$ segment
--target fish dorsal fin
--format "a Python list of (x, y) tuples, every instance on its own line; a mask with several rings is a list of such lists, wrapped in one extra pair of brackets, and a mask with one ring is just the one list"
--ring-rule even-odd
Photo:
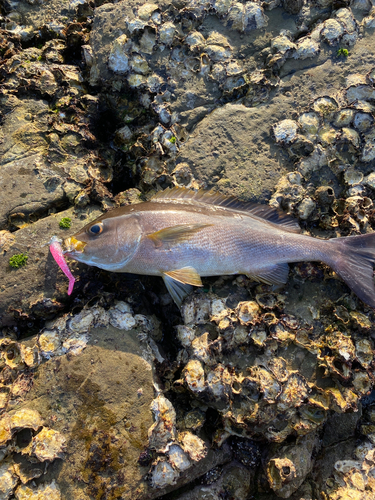
[(207, 191), (202, 189), (195, 191), (181, 187), (174, 187), (158, 192), (152, 197), (151, 201), (158, 203), (178, 203), (196, 205), (210, 205), (219, 207), (230, 211), (241, 212), (249, 216), (268, 221), (268, 222), (279, 225), (290, 232), (299, 233), (300, 228), (296, 220), (283, 212), (270, 207), (266, 205), (258, 204), (251, 202), (244, 202), (239, 200), (233, 196), (226, 196), (212, 190)]
[(189, 239), (197, 232), (203, 229), (203, 228), (211, 226), (211, 224), (184, 224), (168, 227), (147, 235), (147, 237), (153, 241), (156, 247), (161, 247), (164, 243), (175, 244)]

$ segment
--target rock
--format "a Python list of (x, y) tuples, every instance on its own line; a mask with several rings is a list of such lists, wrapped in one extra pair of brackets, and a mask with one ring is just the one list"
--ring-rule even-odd
[[(153, 367), (145, 358), (150, 359), (150, 350), (146, 341), (151, 321), (141, 322), (134, 328), (124, 330), (108, 325), (109, 317), (103, 308), (93, 308), (84, 312), (92, 318), (91, 326), (81, 324), (82, 313), (66, 319), (64, 328), (60, 320), (50, 323), (50, 328), (60, 329), (61, 341), (90, 329), (90, 340), (81, 351), (56, 351), (42, 361), (34, 372), (25, 375), (34, 381), (12, 411), (5, 413), (0, 425), (0, 436), (4, 437), (9, 459), (0, 469), (3, 475), (5, 491), (10, 493), (18, 483), (18, 476), (26, 485), (16, 488), (16, 497), (22, 498), (35, 493), (28, 481), (41, 475), (42, 463), (46, 461), (47, 474), (42, 485), (38, 485), (38, 492), (52, 485), (61, 499), (75, 498), (90, 499), (103, 487), (113, 495), (128, 499), (153, 499), (200, 476), (212, 467), (230, 460), (230, 450), (228, 446), (216, 451), (208, 450), (201, 439), (187, 431), (181, 434), (181, 447), (173, 434), (163, 431), (164, 449), (157, 450), (159, 456), (150, 469), (140, 458), (149, 445), (154, 447), (156, 434), (161, 432), (160, 424), (169, 425), (166, 408), (175, 419), (174, 407), (161, 395), (154, 399)], [(12, 455), (12, 439), (20, 440), (21, 432), (29, 444), (21, 449), (22, 454), (32, 456), (33, 465)], [(145, 479), (148, 470), (152, 471), (151, 483)], [(2, 427), (12, 429), (6, 436), (2, 431)], [(152, 408), (157, 421), (153, 425)], [(97, 326), (104, 322), (107, 326)]]
[(271, 193), (279, 179), (285, 171), (274, 156), (274, 149), (271, 144), (268, 121), (274, 120), (277, 106), (276, 102), (269, 105), (261, 106), (257, 108), (247, 108), (243, 105), (229, 104), (215, 110), (202, 120), (185, 143), (181, 146), (177, 163), (187, 163), (196, 179), (205, 187), (217, 186), (223, 193), (239, 196), (243, 199), (263, 201), (270, 197)]
[(286, 12), (288, 12), (290, 14), (298, 14), (302, 7), (304, 2), (303, 0), (284, 0), (283, 5), (284, 8)]
[(314, 435), (309, 435), (299, 439), (295, 445), (286, 446), (277, 451), (277, 457), (270, 458), (266, 466), (267, 478), (271, 487), (280, 498), (289, 498), (301, 485), (307, 475), (311, 470), (313, 465), (312, 456), (314, 447), (317, 446), (318, 441)]
[(204, 476), (202, 481), (204, 484), (196, 486), (194, 489), (177, 497), (178, 500), (215, 499), (219, 498), (224, 495), (230, 498), (234, 498), (237, 500), (244, 500), (248, 499), (250, 494), (253, 490), (254, 485), (252, 484), (253, 478), (253, 473), (236, 461), (226, 465), (222, 468), (217, 468), (210, 471)]
[[(102, 213), (96, 208), (91, 208), (87, 210), (88, 219), (81, 221), (73, 215), (72, 209), (39, 220), (32, 224), (18, 230), (15, 234), (15, 239), (6, 252), (0, 250), (0, 326), (11, 323), (16, 315), (23, 314), (28, 314), (40, 304), (46, 317), (64, 308), (60, 301), (67, 298), (66, 291), (67, 282), (66, 278), (61, 272), (49, 252), (49, 242), (53, 234), (64, 239), (67, 235), (67, 230), (59, 228), (59, 221), (64, 217), (72, 218), (72, 225), (68, 232), (72, 234), (88, 221), (97, 217)], [(10, 267), (9, 260), (11, 256), (25, 252), (28, 256), (26, 265), (17, 269)], [(72, 263), (71, 268), (77, 270), (83, 267)]]
[[(55, 172), (46, 158), (48, 144), (44, 136), (47, 126), (49, 108), (46, 102), (39, 100), (20, 100), (15, 97), (3, 96), (0, 104), (4, 107), (12, 110), (7, 114), (1, 127), (1, 134), (5, 138), (0, 145), (0, 166), (2, 174), (0, 178), (0, 190), (2, 194), (2, 201), (0, 211), (0, 228), (5, 229), (8, 224), (12, 225), (12, 219), (16, 216), (21, 219), (20, 225), (28, 223), (30, 217), (47, 210), (53, 206), (57, 207), (63, 203), (64, 195), (63, 185), (64, 177)], [(35, 118), (31, 123), (31, 115)]]

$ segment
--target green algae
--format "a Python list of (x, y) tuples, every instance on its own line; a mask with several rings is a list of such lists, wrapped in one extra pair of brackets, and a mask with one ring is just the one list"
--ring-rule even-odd
[(60, 221), (59, 223), (59, 227), (63, 229), (67, 229), (71, 227), (71, 218), (67, 217), (63, 217)]
[(17, 269), (26, 265), (27, 263), (28, 257), (26, 254), (20, 253), (22, 254), (16, 254), (9, 258), (9, 265), (14, 268)]

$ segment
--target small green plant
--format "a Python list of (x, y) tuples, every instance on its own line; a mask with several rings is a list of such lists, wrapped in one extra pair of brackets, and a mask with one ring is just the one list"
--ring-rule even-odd
[(347, 57), (348, 57), (349, 53), (348, 49), (344, 48), (339, 48), (338, 53), (337, 51), (337, 56), (340, 57), (340, 56)]
[(42, 55), (39, 55), (37, 58), (38, 61), (41, 61), (42, 59)]
[(27, 264), (28, 256), (25, 254), (14, 254), (9, 260), (9, 265), (12, 267), (17, 269)]
[(71, 218), (67, 217), (63, 217), (60, 221), (59, 223), (59, 227), (63, 229), (67, 229), (71, 227)]
[(177, 137), (173, 136), (168, 140), (173, 144), (177, 143), (176, 142), (176, 138)]

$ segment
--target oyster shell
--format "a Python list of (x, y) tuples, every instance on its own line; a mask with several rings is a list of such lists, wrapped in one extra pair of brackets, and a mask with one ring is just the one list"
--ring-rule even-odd
[(48, 461), (52, 461), (58, 458), (63, 458), (66, 444), (66, 439), (57, 431), (55, 431), (46, 427), (43, 427), (40, 432), (33, 437), (29, 445), (21, 450), (22, 454), (26, 454), (34, 456), (41, 462)]

